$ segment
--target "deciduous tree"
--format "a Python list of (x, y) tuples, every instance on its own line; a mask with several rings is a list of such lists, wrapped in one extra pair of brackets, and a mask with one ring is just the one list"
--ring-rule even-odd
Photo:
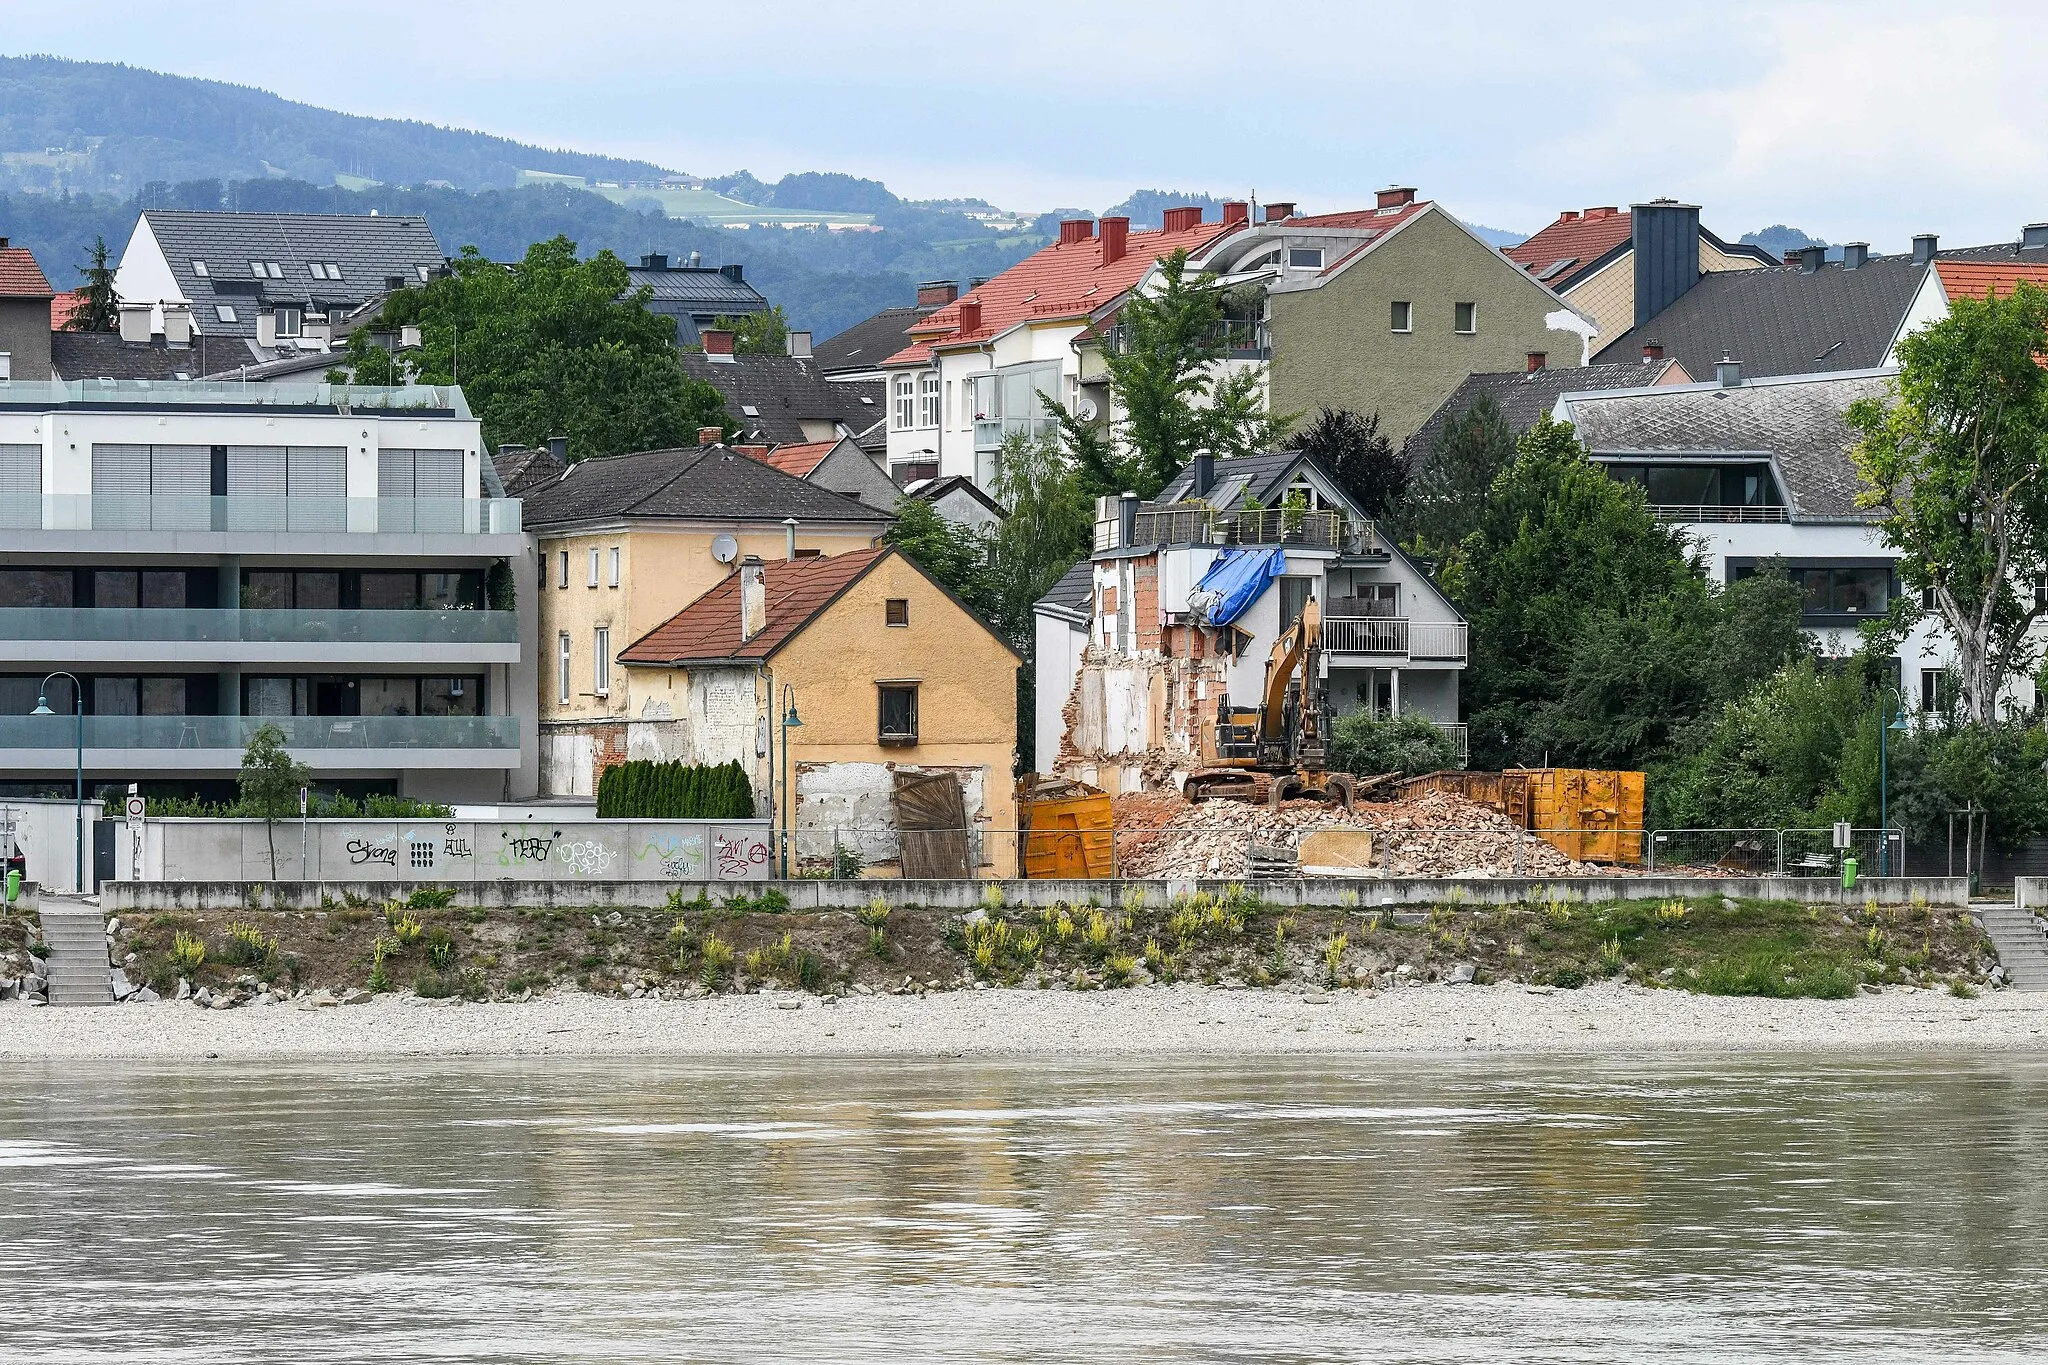
[(278, 878), (274, 833), (277, 820), (298, 811), (299, 791), (310, 783), (310, 770), (292, 757), (285, 746), (285, 735), (275, 724), (265, 723), (256, 729), (247, 743), (238, 775), (239, 796), (244, 809), (265, 821), (271, 880)]

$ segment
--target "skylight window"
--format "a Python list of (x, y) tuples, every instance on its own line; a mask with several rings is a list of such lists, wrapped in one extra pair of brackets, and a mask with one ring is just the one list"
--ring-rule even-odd
[(1546, 266), (1536, 277), (1540, 281), (1547, 281), (1559, 275), (1577, 263), (1577, 257), (1566, 257), (1553, 262)]
[(249, 265), (252, 278), (260, 279), (265, 278), (266, 273), (263, 261), (257, 260), (250, 260)]
[(420, 281), (427, 282), (430, 277), (430, 267), (423, 264), (418, 264), (416, 270)]
[(284, 278), (281, 264), (275, 261), (266, 262), (267, 276), (272, 279), (280, 279)]
[(322, 262), (311, 262), (308, 267), (311, 277), (317, 280), (323, 280), (327, 278), (326, 267)]
[(215, 304), (216, 319), (223, 323), (233, 323), (237, 321), (235, 309), (230, 304)]
[(742, 404), (742, 408), (743, 414), (751, 418), (757, 418), (761, 415), (757, 406)]
[(339, 281), (343, 278), (339, 264), (330, 261), (326, 265), (326, 278), (331, 281)]
[(210, 278), (207, 263), (202, 259), (192, 259), (190, 263), (193, 273), (202, 278)]

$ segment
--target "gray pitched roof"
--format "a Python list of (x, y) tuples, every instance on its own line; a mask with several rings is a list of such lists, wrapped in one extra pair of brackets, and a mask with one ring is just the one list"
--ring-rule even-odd
[(824, 373), (831, 374), (872, 369), (908, 344), (908, 329), (916, 321), (937, 309), (912, 306), (886, 309), (813, 346), (813, 358)]
[(747, 439), (776, 444), (802, 444), (812, 439), (802, 427), (803, 420), (837, 422), (856, 435), (867, 431), (885, 414), (883, 383), (829, 381), (813, 360), (786, 356), (736, 355), (727, 360), (714, 360), (704, 354), (685, 352), (680, 358), (686, 373), (717, 388), (725, 400), (728, 417), (742, 428)]
[(559, 476), (565, 467), (546, 446), (530, 447), (505, 445), (492, 455), (492, 463), (507, 496), (521, 497), (527, 488)]
[(538, 530), (590, 521), (630, 518), (675, 518), (721, 521), (815, 521), (872, 523), (878, 530), (894, 519), (855, 500), (793, 476), (721, 445), (646, 452), (582, 460), (552, 479), (524, 485), (523, 523), (530, 529)]
[(58, 379), (74, 381), (102, 378), (161, 380), (190, 380), (205, 376), (204, 362), (230, 356), (237, 363), (248, 360), (247, 348), (233, 340), (218, 342), (212, 355), (203, 356), (197, 337), (192, 346), (172, 349), (160, 339), (149, 343), (126, 342), (115, 332), (52, 331), (50, 339), (52, 369)]
[[(1280, 450), (1215, 461), (1212, 487), (1204, 499), (1223, 512), (1241, 507), (1248, 496), (1270, 507), (1277, 504), (1298, 465), (1310, 457), (1297, 450)], [(1188, 500), (1193, 480), (1193, 468), (1190, 464), (1170, 479), (1151, 505), (1164, 506)]]
[(1069, 619), (1085, 626), (1091, 617), (1093, 602), (1093, 560), (1083, 559), (1071, 567), (1035, 605), (1036, 610)]
[(1847, 453), (1857, 439), (1844, 414), (1857, 399), (1885, 394), (1891, 371), (1865, 371), (1856, 373), (1779, 377), (1728, 387), (1707, 383), (1566, 398), (1567, 415), (1594, 457), (1650, 454), (1674, 460), (1769, 457), (1791, 502), (1792, 519), (1867, 517), (1853, 503), (1861, 484)]
[[(652, 299), (658, 303), (685, 305), (695, 312), (710, 316), (724, 315), (737, 317), (767, 310), (767, 300), (753, 287), (715, 267), (678, 265), (657, 266), (644, 263), (628, 266), (629, 289), (649, 288)], [(656, 311), (670, 312), (674, 309), (657, 307)]]
[[(424, 217), (272, 213), (225, 213), (150, 209), (142, 215), (168, 263), (178, 287), (193, 304), (197, 329), (215, 336), (255, 337), (257, 303), (340, 304), (349, 309), (385, 292), (386, 277), (401, 277), (409, 284), (421, 283), (420, 270), (442, 266), (445, 256)], [(282, 278), (255, 278), (250, 262), (277, 263)], [(311, 265), (338, 265), (341, 279), (315, 278)], [(234, 307), (235, 321), (222, 322), (215, 308), (222, 303)], [(205, 277), (194, 271), (194, 260), (206, 262)]]
[(1412, 462), (1426, 459), (1441, 431), (1454, 416), (1463, 414), (1482, 393), (1492, 396), (1511, 430), (1518, 436), (1534, 426), (1540, 415), (1553, 409), (1559, 396), (1568, 392), (1644, 387), (1654, 384), (1670, 362), (1644, 364), (1638, 361), (1562, 368), (1471, 374), (1407, 442), (1406, 450)]

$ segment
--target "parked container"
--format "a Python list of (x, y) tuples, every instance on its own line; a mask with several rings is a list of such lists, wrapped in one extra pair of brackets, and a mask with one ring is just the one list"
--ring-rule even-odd
[(1078, 782), (1055, 782), (1026, 787), (1019, 792), (1019, 819), (1024, 828), (1023, 876), (1034, 879), (1107, 879), (1116, 876), (1112, 808), (1108, 794)]

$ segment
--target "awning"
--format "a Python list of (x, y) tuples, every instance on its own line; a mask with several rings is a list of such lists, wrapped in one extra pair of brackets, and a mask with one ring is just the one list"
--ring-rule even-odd
[(1211, 627), (1229, 625), (1246, 612), (1265, 590), (1269, 582), (1282, 576), (1285, 566), (1285, 553), (1282, 547), (1271, 546), (1251, 549), (1225, 549), (1213, 562), (1198, 584), (1196, 591), (1215, 595), (1204, 616)]

